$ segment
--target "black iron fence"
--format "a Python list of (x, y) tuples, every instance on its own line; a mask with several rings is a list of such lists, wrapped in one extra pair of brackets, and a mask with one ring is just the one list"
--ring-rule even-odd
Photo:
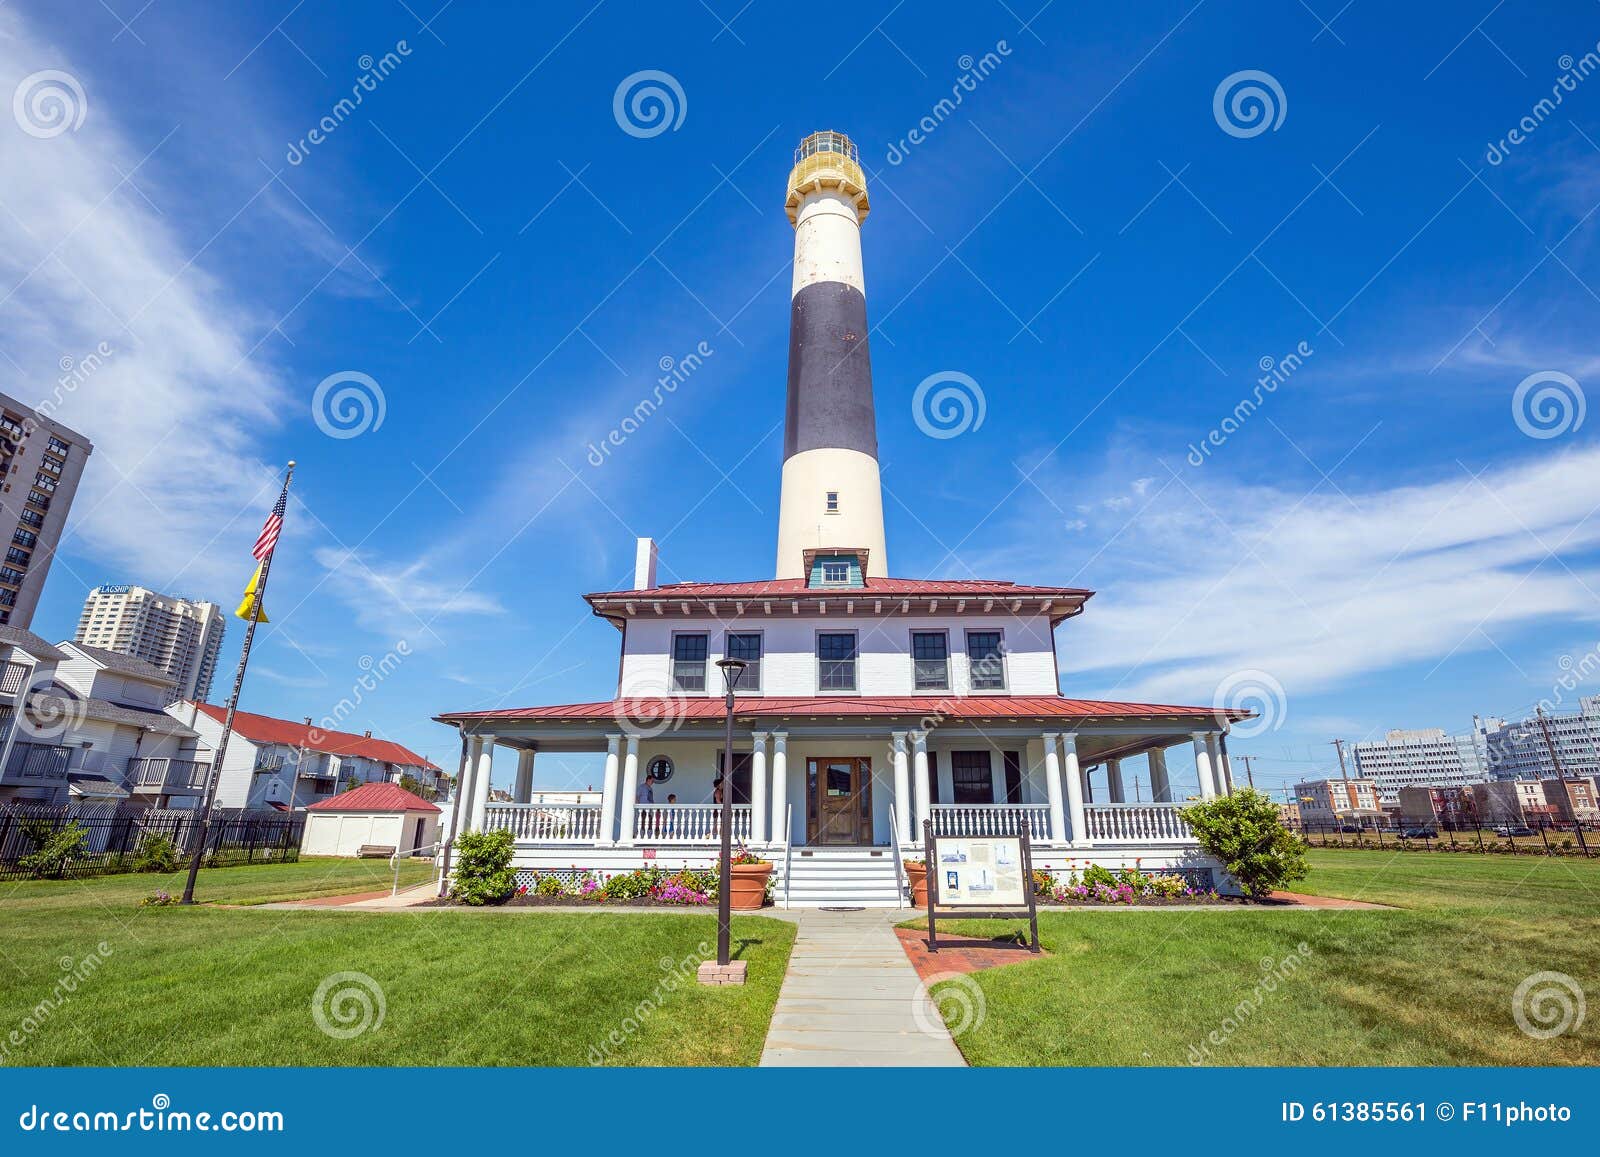
[(1517, 822), (1458, 819), (1425, 823), (1362, 822), (1290, 823), (1312, 847), (1336, 847), (1410, 851), (1592, 856), (1600, 854), (1600, 825), (1592, 821), (1561, 820), (1541, 817)]
[[(0, 881), (41, 877), (74, 878), (133, 871), (152, 837), (165, 836), (186, 860), (200, 834), (199, 814), (184, 809), (139, 809), (121, 805), (13, 804), (0, 807)], [(297, 860), (305, 816), (265, 810), (214, 810), (202, 862), (209, 867)], [(42, 866), (28, 861), (58, 833), (75, 823), (86, 836), (70, 854)]]

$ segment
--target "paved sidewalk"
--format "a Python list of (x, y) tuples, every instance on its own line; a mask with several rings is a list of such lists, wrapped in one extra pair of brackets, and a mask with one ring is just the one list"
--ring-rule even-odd
[(798, 932), (761, 1057), (762, 1066), (963, 1066), (965, 1062), (894, 933), (894, 924), (912, 913), (891, 909), (843, 912), (797, 909), (783, 914), (797, 918)]

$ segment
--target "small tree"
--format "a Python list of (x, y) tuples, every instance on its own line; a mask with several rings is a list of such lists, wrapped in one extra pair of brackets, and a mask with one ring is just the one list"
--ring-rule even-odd
[(456, 870), (451, 896), (460, 902), (475, 906), (504, 902), (515, 890), (516, 870), (511, 866), (514, 850), (512, 834), (504, 829), (490, 832), (469, 832), (459, 836), (456, 842)]
[(75, 820), (58, 829), (51, 830), (46, 821), (37, 821), (24, 827), (24, 833), (36, 843), (35, 851), (19, 860), (19, 867), (39, 878), (65, 878), (73, 862), (84, 857), (87, 852), (88, 832)]
[(1203, 849), (1217, 858), (1252, 898), (1262, 898), (1278, 886), (1307, 876), (1306, 844), (1280, 821), (1277, 805), (1264, 793), (1249, 788), (1185, 807), (1180, 813), (1191, 828)]
[(133, 870), (137, 872), (162, 873), (170, 873), (176, 871), (180, 865), (180, 851), (169, 836), (159, 833), (150, 833), (142, 840), (133, 863)]

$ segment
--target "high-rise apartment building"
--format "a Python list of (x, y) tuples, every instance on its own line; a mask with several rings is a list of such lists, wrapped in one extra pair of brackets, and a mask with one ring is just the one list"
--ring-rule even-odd
[(164, 595), (136, 585), (103, 585), (89, 592), (73, 641), (141, 658), (164, 671), (175, 683), (175, 699), (208, 700), (225, 629), (225, 615), (218, 604)]
[(1489, 770), (1494, 778), (1534, 780), (1600, 776), (1600, 695), (1580, 698), (1578, 712), (1574, 714), (1547, 714), (1504, 723), (1488, 732), (1487, 739)]
[(1487, 772), (1479, 742), (1474, 735), (1451, 736), (1441, 729), (1390, 730), (1384, 740), (1354, 744), (1356, 772), (1359, 776), (1376, 784), (1382, 804), (1393, 807), (1400, 802), (1399, 791), (1405, 787), (1462, 787), (1486, 778)]
[(4, 536), (5, 559), (0, 561), (0, 625), (26, 628), (30, 625), (70, 507), (92, 447), (88, 439), (41, 412), (0, 393), (0, 535)]

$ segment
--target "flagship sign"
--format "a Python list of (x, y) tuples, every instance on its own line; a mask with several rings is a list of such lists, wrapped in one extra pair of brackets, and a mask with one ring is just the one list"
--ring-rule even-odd
[(1031, 849), (1025, 827), (1020, 835), (978, 838), (935, 835), (931, 821), (924, 825), (928, 890), (928, 945), (931, 952), (938, 952), (937, 924), (940, 917), (1028, 919), (1030, 926), (1032, 952), (1039, 951), (1036, 908), (1032, 877)]

